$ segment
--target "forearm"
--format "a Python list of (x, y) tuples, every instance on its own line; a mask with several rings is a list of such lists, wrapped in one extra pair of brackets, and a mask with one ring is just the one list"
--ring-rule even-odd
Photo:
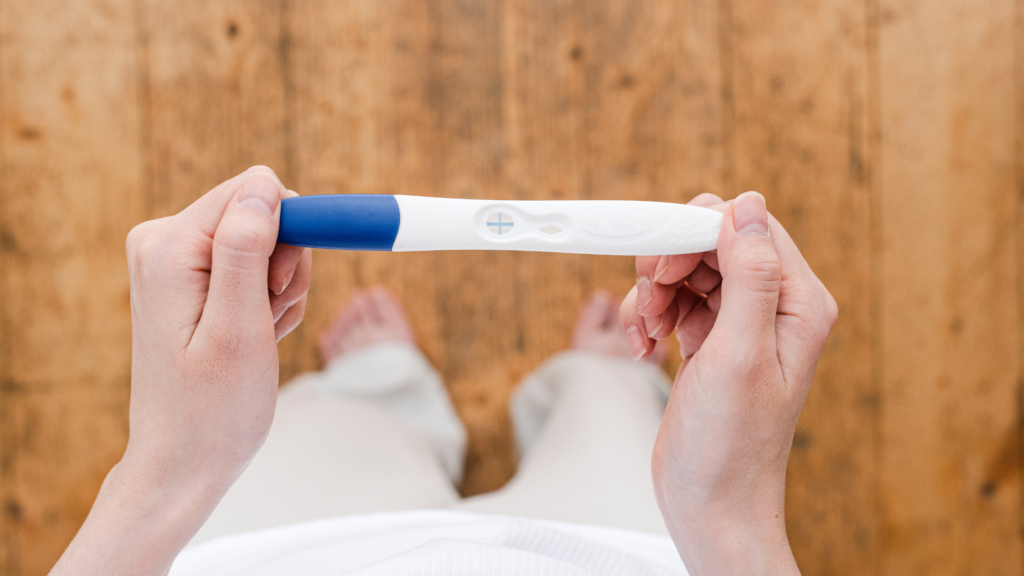
[(93, 574), (161, 575), (168, 572), (176, 556), (197, 531), (219, 501), (222, 490), (198, 480), (191, 482), (153, 482), (139, 477), (123, 460), (111, 470), (104, 482), (91, 511), (81, 529), (51, 572), (51, 576)]

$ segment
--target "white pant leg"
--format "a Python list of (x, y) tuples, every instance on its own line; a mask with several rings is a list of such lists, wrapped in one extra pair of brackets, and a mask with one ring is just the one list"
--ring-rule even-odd
[(518, 474), (499, 491), (466, 499), (453, 507), (462, 510), (604, 525), (663, 534), (667, 532), (655, 499), (651, 474), (651, 454), (670, 388), (670, 381), (661, 369), (648, 363), (610, 357), (572, 350), (555, 356), (524, 381), (513, 397), (511, 411), (522, 457)]
[(299, 376), (280, 391), (274, 421), (266, 442), (192, 542), (196, 543), (223, 535), (308, 520), (351, 514), (423, 508), (445, 508), (459, 500), (453, 483), (461, 478), (466, 434), (439, 376), (415, 346), (403, 343), (386, 343), (354, 351), (331, 362), (323, 371)]

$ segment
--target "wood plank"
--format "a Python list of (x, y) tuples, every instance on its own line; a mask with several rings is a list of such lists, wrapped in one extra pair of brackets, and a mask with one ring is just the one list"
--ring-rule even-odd
[(882, 319), (883, 404), (880, 463), (885, 542), (881, 552), (882, 574), (1021, 574), (1017, 329), (1019, 303), (1015, 287), (1014, 218), (1014, 3), (1009, 0), (955, 1), (935, 5), (905, 0), (881, 1), (880, 53), (882, 142), (881, 195), (883, 241), (882, 268), (886, 289), (881, 295)]
[(286, 20), (281, 3), (277, 0), (210, 2), (196, 0), (170, 3), (150, 0), (142, 3), (144, 71), (148, 79), (146, 86), (148, 207), (150, 218), (172, 215), (218, 184), (256, 164), (265, 164), (276, 170), (287, 187), (291, 184), (287, 147), (289, 130), (286, 114), (288, 89), (284, 72), (290, 44), (283, 24)]
[[(1024, 464), (1024, 372), (1024, 312), (1024, 307), (1019, 304), (1024, 301), (1024, 0), (1014, 0), (1013, 40), (1014, 58), (1014, 144), (1016, 205), (1015, 216), (1017, 273), (1016, 278), (1017, 312), (1016, 317), (1017, 371), (1015, 375), (1017, 382), (1017, 455), (1015, 459), (1018, 464), (1017, 473), (1019, 477)], [(1024, 534), (1024, 500), (1019, 504), (1020, 510), (1020, 534)], [(1011, 456), (1008, 461), (1015, 461)]]
[(9, 395), (10, 411), (14, 417), (6, 424), (11, 430), (9, 447), (17, 452), (12, 479), (18, 496), (6, 511), (17, 525), (13, 552), (15, 560), (10, 574), (35, 575), (47, 574), (78, 529), (91, 507), (100, 483), (122, 454), (127, 436), (128, 395), (98, 393), (80, 385), (78, 389)]
[(732, 0), (729, 33), (730, 70), (734, 103), (733, 160), (736, 186), (729, 197), (750, 188), (766, 195), (769, 210), (785, 225), (813, 269), (839, 303), (840, 318), (826, 348), (797, 428), (788, 475), (787, 521), (796, 558), (805, 573), (853, 574), (874, 573), (879, 549), (875, 436), (878, 419), (878, 384), (872, 379), (871, 257), (871, 194), (868, 131), (867, 27), (865, 5), (838, 0), (785, 3)]
[[(304, 145), (297, 158), (301, 192), (381, 192), (475, 198), (498, 196), (504, 151), (502, 135), (499, 12), (496, 4), (389, 2), (338, 7), (310, 1), (294, 7), (296, 131)], [(493, 363), (493, 351), (512, 348), (517, 331), (512, 299), (496, 296), (502, 272), (511, 266), (514, 254), (494, 258), (463, 254), (324, 254), (317, 254), (307, 320), (292, 342), (293, 350), (304, 355), (292, 370), (316, 368), (315, 337), (354, 287), (385, 283), (405, 301), (425, 351), (445, 376), (460, 408), (465, 405), (458, 398), (472, 397), (474, 403), (495, 406), (495, 397), (473, 391), (478, 384), (507, 390), (516, 375), (505, 373)], [(505, 445), (504, 457), (476, 466), (504, 480), (510, 474), (507, 423), (492, 417), (498, 410), (488, 410), (478, 430)], [(486, 318), (501, 318), (511, 329), (479, 331)]]
[[(0, 401), (3, 500), (5, 571), (11, 574), (45, 574), (79, 526), (107, 470), (118, 458), (126, 440), (130, 342), (127, 272), (124, 257), (124, 239), (131, 226), (141, 219), (141, 169), (134, 16), (132, 2), (5, 2), (0, 3), (0, 175), (0, 246), (3, 282)], [(121, 406), (116, 410), (92, 410), (100, 407)]]
[[(509, 139), (508, 188), (529, 199), (562, 198), (608, 199), (613, 198), (684, 201), (703, 191), (721, 193), (723, 156), (716, 12), (714, 3), (630, 4), (599, 2), (519, 2), (506, 6), (506, 113)], [(521, 309), (537, 312), (523, 317), (522, 373), (534, 368), (551, 354), (567, 346), (579, 304), (595, 288), (606, 288), (622, 296), (634, 282), (634, 263), (632, 258), (521, 254), (516, 284)]]

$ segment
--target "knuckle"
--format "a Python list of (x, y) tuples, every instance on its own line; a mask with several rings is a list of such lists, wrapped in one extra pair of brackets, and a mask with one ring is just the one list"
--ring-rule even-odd
[(722, 203), (722, 199), (716, 195), (711, 193), (702, 193), (694, 197), (690, 202), (690, 204), (715, 204)]
[(126, 253), (130, 261), (147, 237), (151, 235), (153, 228), (154, 221), (146, 221), (134, 226), (129, 232), (126, 238)]
[(745, 262), (743, 266), (742, 271), (747, 278), (750, 287), (756, 291), (775, 292), (779, 290), (782, 279), (782, 268), (778, 258), (757, 258)]
[(126, 254), (130, 273), (136, 276), (148, 274), (151, 268), (151, 264), (155, 258), (161, 244), (158, 221), (148, 221), (135, 226), (129, 233), (126, 239)]
[(822, 285), (823, 295), (824, 319), (826, 328), (830, 332), (838, 320), (839, 314), (839, 307), (833, 296)]
[(220, 229), (215, 235), (214, 242), (217, 247), (222, 258), (222, 263), (230, 266), (248, 269), (259, 263), (265, 263), (269, 257), (267, 250), (268, 241), (263, 231), (246, 226), (232, 226)]
[(258, 164), (250, 167), (246, 170), (246, 173), (259, 171), (268, 172), (272, 174), (276, 174), (273, 169), (265, 165)]

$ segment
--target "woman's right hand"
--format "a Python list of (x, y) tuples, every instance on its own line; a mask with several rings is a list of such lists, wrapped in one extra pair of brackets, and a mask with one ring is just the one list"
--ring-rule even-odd
[(638, 281), (621, 306), (620, 316), (638, 360), (652, 352), (656, 340), (667, 338), (675, 329), (685, 363), (680, 368), (655, 446), (652, 463), (656, 495), (670, 533), (690, 574), (799, 574), (785, 531), (784, 512), (785, 473), (796, 424), (824, 345), (838, 314), (835, 301), (812, 271), (787, 233), (767, 212), (764, 199), (757, 193), (746, 193), (728, 204), (709, 194), (691, 201), (725, 213), (716, 253), (637, 258)]

